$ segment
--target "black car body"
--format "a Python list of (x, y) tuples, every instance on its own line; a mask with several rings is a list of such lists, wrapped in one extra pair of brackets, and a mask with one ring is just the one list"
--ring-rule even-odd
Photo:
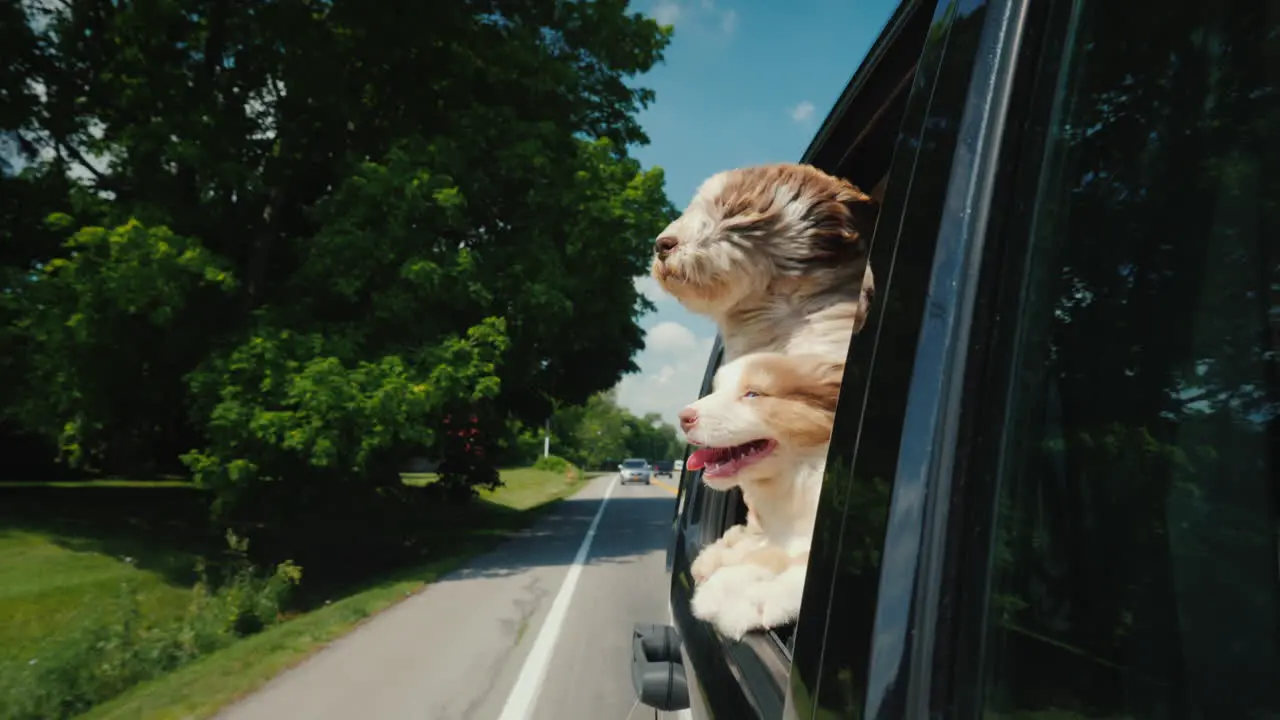
[(660, 460), (653, 463), (654, 474), (657, 476), (670, 477), (672, 476), (674, 468), (674, 461), (668, 460)]
[[(852, 342), (830, 450), (799, 624), (729, 642), (691, 615), (691, 560), (745, 513), (738, 494), (709, 491), (696, 472), (682, 472), (670, 551), (672, 636), (659, 642), (637, 636), (635, 666), (645, 702), (671, 710), (689, 703), (696, 718), (980, 718), (1054, 720), (1093, 718), (1268, 718), (1280, 716), (1280, 562), (1276, 543), (1280, 498), (1280, 5), (1253, 0), (924, 0), (900, 4), (802, 159), (868, 189), (884, 201), (870, 250), (878, 291), (868, 325)], [(705, 394), (720, 357), (717, 343), (702, 387)]]

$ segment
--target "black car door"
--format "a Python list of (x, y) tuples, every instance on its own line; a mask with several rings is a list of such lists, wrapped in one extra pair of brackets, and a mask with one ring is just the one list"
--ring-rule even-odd
[(883, 247), (891, 231), (882, 215), (871, 262), (891, 262), (889, 290), (868, 328), (876, 340), (855, 347), (850, 358), (870, 368), (866, 384), (841, 397), (859, 410), (838, 416), (836, 433), (852, 439), (833, 446), (790, 680), (787, 716), (799, 718), (1265, 718), (1280, 714), (1280, 554), (1275, 541), (1280, 515), (1280, 216), (1280, 15), (1273, 6), (1240, 0), (1218, 3), (1082, 0), (995, 0), (939, 5), (916, 80), (921, 109), (911, 102), (885, 201), (901, 212), (892, 253)]

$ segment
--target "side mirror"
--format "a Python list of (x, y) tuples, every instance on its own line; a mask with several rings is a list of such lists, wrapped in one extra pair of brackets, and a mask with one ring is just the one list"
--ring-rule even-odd
[(632, 658), (631, 672), (634, 691), (640, 703), (658, 710), (671, 712), (690, 708), (688, 684), (680, 648), (680, 638), (672, 626), (637, 623), (633, 629)]

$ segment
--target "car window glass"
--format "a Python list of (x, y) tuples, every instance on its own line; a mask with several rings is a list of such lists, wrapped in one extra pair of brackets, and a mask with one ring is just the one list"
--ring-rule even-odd
[[(691, 544), (692, 557), (696, 557), (696, 552), (704, 545), (704, 535), (713, 534), (718, 537), (719, 527), (713, 527), (708, 531), (704, 516), (709, 490), (702, 482), (702, 469), (692, 470), (684, 469), (682, 473), (685, 492), (689, 494), (690, 507), (685, 515), (687, 525), (695, 530), (687, 534), (687, 539)], [(703, 397), (710, 392), (713, 375), (723, 362), (723, 348), (717, 347), (710, 358), (699, 397)], [(687, 465), (688, 455), (694, 450), (693, 446), (686, 446), (686, 455), (683, 462)]]
[(1062, 75), (1043, 84), (1057, 89), (1038, 183), (1026, 184), (1027, 230), (1026, 273), (1011, 321), (1012, 355), (1004, 387), (984, 390), (986, 398), (1008, 398), (999, 455), (989, 460), (999, 488), (981, 669), (982, 718), (1270, 718), (1280, 716), (1280, 582), (1277, 572), (1277, 482), (1280, 477), (1280, 379), (1280, 5), (1246, 0), (1203, 2), (1076, 0), (1062, 45)]
[(795, 632), (790, 701), (797, 717), (862, 717), (867, 690), (871, 633), (877, 609), (886, 520), (896, 471), (908, 391), (956, 137), (985, 6), (944, 2), (921, 12), (917, 27), (903, 34), (923, 48), (905, 107), (871, 253), (871, 263), (877, 275), (877, 295), (867, 326), (852, 345), (836, 418), (800, 619)]

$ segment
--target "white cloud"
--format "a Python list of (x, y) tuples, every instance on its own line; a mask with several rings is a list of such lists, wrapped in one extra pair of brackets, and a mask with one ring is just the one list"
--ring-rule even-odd
[(652, 13), (653, 18), (661, 25), (673, 25), (679, 18), (682, 12), (682, 8), (678, 3), (673, 0), (660, 0), (654, 7)]
[(737, 27), (739, 16), (735, 9), (719, 9), (716, 4), (716, 0), (654, 0), (649, 13), (659, 24), (666, 25), (680, 24), (683, 30), (688, 25), (698, 27), (703, 34), (713, 28), (718, 29), (719, 33), (725, 36), (733, 35)]
[(652, 277), (646, 275), (635, 278), (635, 288), (655, 305), (656, 311), (644, 319), (646, 327), (645, 347), (635, 358), (639, 371), (623, 377), (618, 386), (618, 401), (621, 406), (638, 415), (655, 412), (672, 425), (678, 427), (678, 412), (697, 397), (716, 332), (714, 323), (685, 309), (674, 297), (666, 293)]
[(721, 18), (721, 30), (726, 35), (732, 35), (736, 29), (738, 16), (735, 10), (730, 9), (723, 12)]
[(665, 292), (654, 278), (650, 275), (636, 277), (634, 282), (637, 291), (656, 306), (660, 312), (666, 307), (678, 306), (678, 301), (673, 297)]
[(804, 123), (813, 117), (816, 108), (812, 102), (806, 100), (800, 102), (793, 108), (790, 111), (791, 118), (798, 123)]
[(698, 337), (685, 326), (672, 322), (663, 322), (649, 329), (646, 335), (646, 348), (637, 359), (641, 371), (624, 377), (618, 387), (618, 401), (620, 405), (640, 416), (652, 412), (658, 413), (664, 421), (678, 427), (678, 412), (697, 397), (714, 340), (713, 336)]
[(678, 322), (670, 321), (664, 321), (649, 329), (646, 334), (646, 348), (657, 354), (664, 355), (686, 352), (694, 349), (697, 345), (697, 338), (691, 330)]

